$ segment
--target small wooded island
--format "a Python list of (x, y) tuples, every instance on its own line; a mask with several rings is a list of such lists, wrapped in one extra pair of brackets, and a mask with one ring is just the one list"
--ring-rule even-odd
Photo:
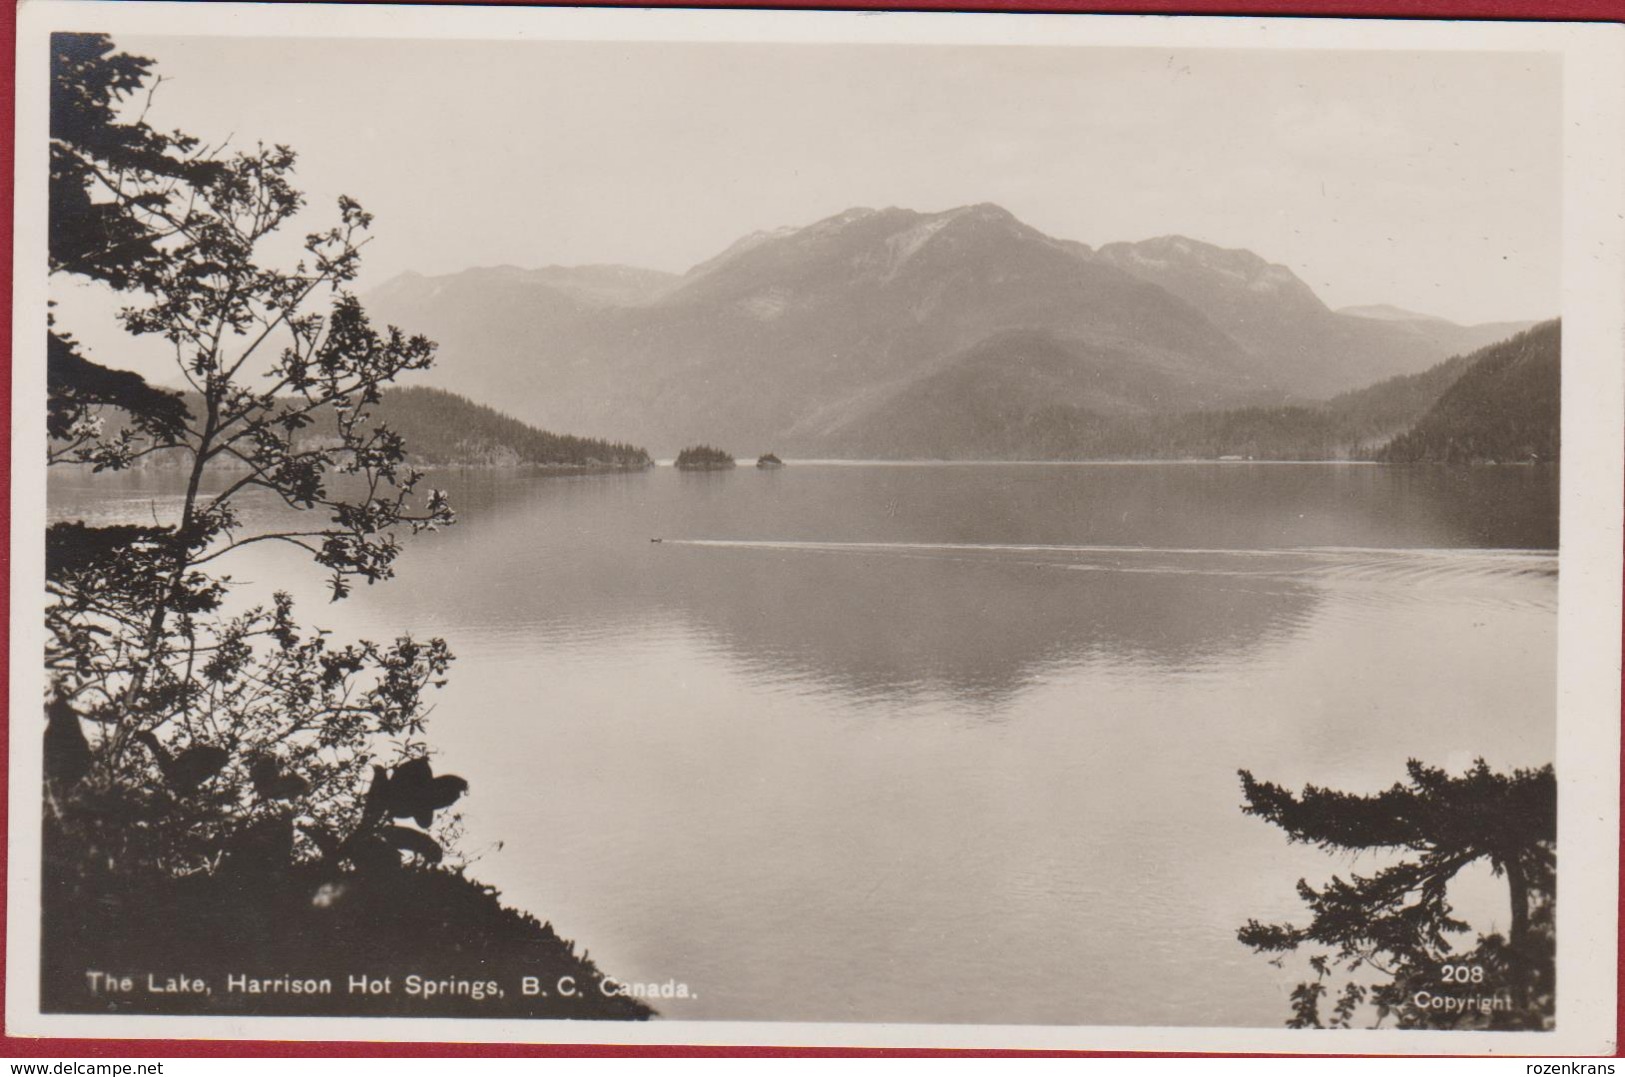
[(685, 447), (675, 459), (675, 467), (681, 470), (721, 470), (734, 468), (736, 464), (734, 457), (725, 451), (705, 445)]
[(785, 466), (783, 461), (771, 452), (760, 455), (755, 465), (761, 469), (777, 469)]

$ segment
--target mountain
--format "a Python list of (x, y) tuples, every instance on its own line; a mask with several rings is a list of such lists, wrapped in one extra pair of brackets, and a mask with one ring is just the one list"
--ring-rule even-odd
[(979, 205), (941, 213), (855, 209), (804, 228), (749, 236), (658, 293), (614, 308), (585, 303), (548, 281), (507, 272), (477, 271), (446, 278), (396, 282), (367, 298), (375, 318), (409, 326), (440, 341), (439, 384), (481, 400), (498, 400), (523, 418), (549, 427), (590, 428), (651, 443), (659, 452), (704, 440), (747, 452), (770, 447), (800, 452), (837, 450), (839, 431), (960, 352), (997, 334), (1016, 329), (1048, 331), (1074, 343), (1110, 348), (1129, 373), (1157, 390), (1138, 393), (1144, 407), (1191, 407), (1247, 399), (1255, 392), (1245, 353), (1190, 305), (1113, 267), (1093, 263), (993, 206)]
[(1338, 314), (1381, 321), (1393, 328), (1421, 338), (1429, 344), (1456, 352), (1469, 352), (1493, 344), (1532, 327), (1536, 323), (1529, 321), (1503, 321), (1463, 326), (1433, 315), (1422, 314), (1383, 304), (1369, 306), (1340, 308)]
[(1282, 460), (1366, 458), (1425, 415), (1477, 357), (1455, 356), (1419, 374), (1399, 375), (1323, 402), (1293, 405), (1257, 405), (1232, 409), (1147, 413), (1116, 406), (1110, 355), (1101, 356), (1097, 370), (1079, 373), (1074, 352), (1044, 335), (1014, 333), (980, 346), (894, 400), (891, 408), (844, 432), (842, 442), (859, 455), (999, 459), (1212, 459), (1224, 456)]
[(1293, 399), (1320, 398), (1400, 374), (1415, 373), (1449, 355), (1469, 351), (1528, 327), (1529, 322), (1466, 326), (1388, 306), (1360, 307), (1331, 311), (1291, 269), (1270, 263), (1250, 251), (1224, 249), (1178, 235), (1133, 243), (1109, 244), (1094, 256), (1164, 288), (1195, 306), (1258, 359), (1262, 381)]
[(1411, 324), (1330, 311), (1295, 274), (1246, 251), (1229, 251), (1177, 237), (1100, 248), (1047, 236), (993, 204), (978, 204), (941, 212), (856, 208), (807, 226), (749, 234), (681, 276), (610, 266), (528, 270), (500, 266), (441, 277), (401, 276), (365, 298), (372, 315), (441, 342), (434, 382), (548, 428), (588, 429), (645, 443), (661, 454), (701, 441), (748, 453), (770, 448), (800, 455), (970, 456), (1037, 453), (1017, 427), (1024, 422), (1038, 438), (1035, 411), (1087, 413), (1113, 419), (1309, 401), (1429, 367), (1459, 350), (1455, 338), (1472, 331), (1443, 322), (1423, 333)]
[(1561, 324), (1552, 320), (1470, 356), (1470, 364), (1413, 427), (1388, 443), (1378, 458), (1394, 462), (1503, 463), (1556, 462), (1560, 453)]
[(905, 457), (932, 459), (1050, 459), (1104, 455), (1096, 442), (1108, 428), (1143, 428), (1162, 402), (1180, 398), (1165, 373), (1133, 367), (1113, 344), (1069, 338), (1040, 330), (1013, 330), (999, 333), (959, 353), (877, 409), (835, 430), (836, 441), (853, 455), (878, 458)]
[(387, 303), (439, 298), (444, 289), (472, 286), (484, 291), (524, 294), (537, 290), (555, 294), (583, 309), (635, 304), (656, 298), (681, 279), (679, 275), (623, 265), (602, 264), (570, 267), (550, 266), (539, 269), (525, 269), (509, 265), (474, 269), (453, 276), (432, 279), (411, 271), (400, 274), (372, 293), (374, 299)]

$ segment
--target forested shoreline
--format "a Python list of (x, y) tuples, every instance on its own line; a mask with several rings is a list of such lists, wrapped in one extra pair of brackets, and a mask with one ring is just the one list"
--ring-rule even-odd
[[(1554, 463), (1559, 455), (1560, 322), (1551, 321), (1480, 350), (1446, 360), (1420, 373), (1396, 376), (1320, 402), (1110, 417), (1059, 404), (1035, 411), (1015, 426), (985, 429), (974, 457), (944, 456), (940, 459), (1141, 460), (1243, 459), (1316, 461), (1343, 460), (1400, 463)], [(534, 468), (560, 472), (628, 471), (655, 466), (648, 451), (630, 443), (550, 432), (448, 390), (417, 385), (385, 388), (372, 412), (375, 419), (404, 437), (410, 462), (424, 467), (485, 469)], [(691, 445), (677, 463), (683, 469), (728, 467), (727, 453)], [(181, 453), (162, 449), (133, 463), (132, 467), (162, 469), (182, 466)], [(294, 435), (295, 445), (318, 448), (327, 423), (318, 414), (309, 428)], [(103, 416), (110, 437), (124, 429), (117, 412)], [(199, 405), (192, 393), (178, 397), (196, 415)], [(212, 469), (234, 470), (234, 460), (212, 461)], [(884, 451), (855, 453), (854, 457), (894, 458)]]
[[(563, 471), (611, 471), (640, 470), (654, 465), (645, 449), (631, 444), (545, 431), (460, 395), (437, 388), (414, 386), (385, 388), (371, 411), (373, 420), (400, 435), (406, 443), (406, 460), (419, 466), (461, 468), (538, 468)], [(310, 425), (292, 438), (296, 448), (321, 448), (333, 421), (321, 410), (313, 413)], [(187, 465), (186, 455), (178, 450), (160, 449), (129, 465), (134, 468), (173, 469)], [(127, 426), (115, 412), (103, 415), (104, 436), (117, 436)], [(228, 457), (211, 461), (210, 468), (219, 471), (245, 470), (247, 466)], [(178, 397), (192, 415), (201, 414), (201, 404), (194, 393)]]
[[(1339, 460), (1402, 463), (1553, 463), (1558, 461), (1560, 322), (1550, 321), (1480, 350), (1448, 359), (1420, 373), (1396, 376), (1321, 402), (1131, 415), (1104, 415), (1058, 403), (1039, 408), (1012, 424), (1003, 414), (984, 415), (975, 410), (960, 417), (955, 442), (975, 445), (974, 456), (944, 455), (938, 459), (1043, 460)], [(884, 440), (862, 455), (889, 457)], [(898, 431), (899, 445), (915, 432)]]

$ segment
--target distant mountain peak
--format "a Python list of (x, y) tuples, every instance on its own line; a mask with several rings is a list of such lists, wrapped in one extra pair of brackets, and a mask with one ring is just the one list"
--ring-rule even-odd
[(776, 237), (800, 233), (812, 235), (839, 231), (853, 225), (880, 222), (894, 224), (900, 231), (935, 222), (938, 228), (957, 221), (996, 223), (1027, 227), (1005, 208), (990, 202), (981, 202), (933, 212), (891, 206), (881, 209), (866, 207), (853, 207), (802, 228), (779, 229), (771, 233), (754, 233), (758, 235)]
[(862, 279), (884, 284), (895, 281), (938, 236), (953, 236), (957, 244), (985, 249), (1011, 241), (1062, 250), (1074, 258), (1087, 249), (1053, 240), (1022, 222), (1001, 206), (986, 201), (928, 213), (894, 206), (879, 209), (857, 205), (807, 225), (751, 233), (686, 273), (684, 288), (699, 288), (699, 292), (673, 292), (672, 302), (700, 295), (714, 296), (720, 288), (734, 293), (752, 317), (776, 318), (786, 310), (781, 291), (764, 282), (787, 273), (804, 280), (822, 274), (825, 286)]
[(1412, 321), (1429, 322), (1443, 322), (1447, 320), (1437, 316), (1420, 313), (1388, 304), (1369, 304), (1371, 305), (1352, 306), (1340, 308), (1337, 313), (1350, 316), (1382, 321), (1391, 321), (1408, 322)]
[(739, 256), (770, 242), (790, 237), (802, 231), (803, 227), (785, 226), (776, 229), (758, 230), (746, 234), (712, 257), (691, 267), (684, 276), (691, 279), (701, 277), (730, 262)]
[(1282, 303), (1304, 314), (1327, 314), (1327, 307), (1289, 267), (1274, 263), (1249, 250), (1222, 247), (1181, 235), (1167, 235), (1137, 242), (1119, 242), (1100, 247), (1095, 256), (1130, 273), (1166, 287), (1223, 320), (1217, 293), (1249, 294), (1273, 304)]
[(1182, 264), (1215, 272), (1253, 285), (1255, 290), (1264, 291), (1294, 283), (1307, 288), (1289, 268), (1273, 263), (1248, 249), (1226, 248), (1182, 235), (1171, 234), (1137, 242), (1108, 244), (1099, 250), (1102, 255), (1118, 255), (1138, 264), (1162, 266)]
[(851, 208), (801, 227), (791, 227), (778, 229), (763, 234), (771, 238), (790, 238), (815, 239), (838, 234), (855, 225), (859, 225), (881, 216), (908, 214), (912, 211), (890, 208), (883, 210), (860, 206)]
[(368, 293), (368, 301), (403, 310), (435, 301), (446, 295), (458, 295), (468, 291), (509, 295), (520, 293), (533, 300), (545, 292), (568, 304), (590, 307), (614, 307), (638, 305), (655, 299), (680, 279), (676, 275), (646, 268), (615, 264), (551, 265), (535, 269), (503, 264), (475, 267), (449, 274), (430, 277), (412, 270), (396, 275)]
[(1009, 211), (1003, 207), (991, 202), (980, 202), (946, 211), (946, 213), (955, 217), (967, 217), (977, 219), (1019, 223), (1018, 219)]

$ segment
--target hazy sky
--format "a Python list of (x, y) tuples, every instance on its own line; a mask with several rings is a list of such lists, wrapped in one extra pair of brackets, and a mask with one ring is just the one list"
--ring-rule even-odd
[(616, 262), (681, 271), (754, 230), (809, 222), (855, 205), (937, 209), (992, 200), (1046, 233), (1094, 244), (1177, 233), (1253, 251), (1293, 268), (1332, 306), (1388, 302), (1466, 322), (1550, 316), (1558, 311), (1561, 191), (1560, 65), (1540, 54), (1205, 51), (1020, 47), (442, 42), (122, 38), (121, 47), (155, 58), (165, 79), (149, 118), (215, 140), (285, 142), (300, 152), (299, 178), (313, 205), (298, 233), (324, 223), (335, 195), (349, 192), (378, 216), (363, 288), (409, 268), (435, 275), (478, 265)]

